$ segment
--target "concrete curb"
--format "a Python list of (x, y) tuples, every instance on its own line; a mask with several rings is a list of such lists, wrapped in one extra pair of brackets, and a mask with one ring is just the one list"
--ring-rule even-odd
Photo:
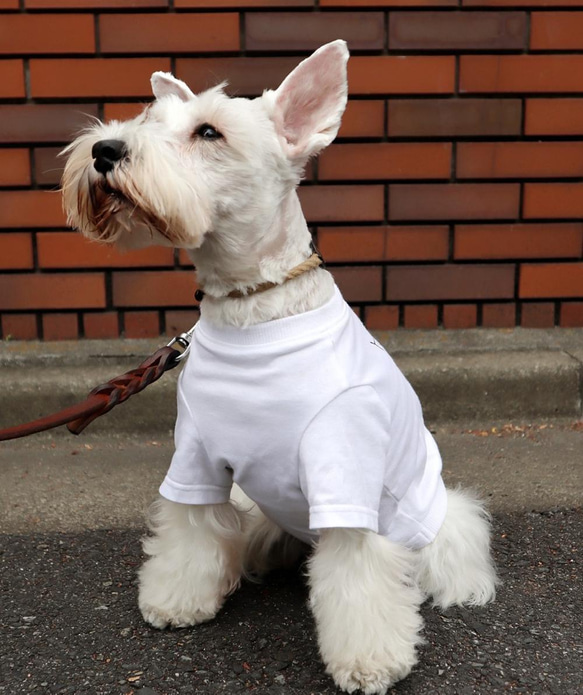
[[(583, 329), (527, 330), (523, 329), (501, 330), (475, 329), (456, 331), (401, 331), (376, 334), (377, 339), (385, 346), (416, 389), (429, 422), (444, 422), (489, 419), (524, 421), (531, 419), (560, 417), (579, 418), (582, 414), (583, 386)], [(79, 341), (46, 343), (0, 342), (0, 428), (30, 420), (66, 407), (84, 398), (90, 389), (134, 367), (164, 342), (164, 338), (153, 340)], [(158, 432), (172, 429), (175, 416), (175, 391), (178, 369), (91, 426), (91, 432)]]

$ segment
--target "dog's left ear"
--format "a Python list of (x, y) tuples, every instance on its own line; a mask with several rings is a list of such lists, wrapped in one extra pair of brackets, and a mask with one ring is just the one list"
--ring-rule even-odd
[(337, 40), (323, 46), (301, 63), (288, 75), (273, 95), (274, 99), (273, 119), (278, 134), (288, 157), (293, 160), (304, 160), (316, 154), (332, 142), (337, 134), (347, 102), (347, 63), (349, 56), (346, 41)]
[(183, 101), (188, 101), (195, 96), (188, 86), (182, 81), (174, 77), (171, 73), (161, 72), (154, 72), (151, 77), (151, 85), (154, 96), (158, 99), (172, 94), (179, 97)]

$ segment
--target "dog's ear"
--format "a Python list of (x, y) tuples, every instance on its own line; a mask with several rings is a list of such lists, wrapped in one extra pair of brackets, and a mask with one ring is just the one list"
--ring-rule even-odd
[(347, 64), (349, 53), (345, 41), (338, 40), (323, 46), (301, 63), (287, 76), (274, 94), (273, 120), (287, 155), (291, 159), (305, 159), (316, 154), (332, 142), (336, 136), (347, 101)]
[(164, 72), (154, 72), (151, 77), (151, 85), (154, 96), (158, 99), (172, 94), (177, 96), (183, 101), (188, 101), (195, 96), (188, 86), (182, 81), (174, 77), (172, 74)]

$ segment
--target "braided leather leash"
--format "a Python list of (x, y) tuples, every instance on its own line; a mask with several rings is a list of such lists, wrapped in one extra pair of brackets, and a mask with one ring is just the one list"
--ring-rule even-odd
[[(159, 349), (135, 369), (116, 377), (92, 390), (85, 401), (53, 414), (27, 423), (0, 430), (0, 442), (22, 437), (48, 430), (66, 424), (71, 433), (78, 434), (92, 422), (160, 378), (164, 373), (176, 367), (188, 353), (194, 328), (172, 339), (168, 345)], [(283, 282), (293, 279), (306, 272), (325, 264), (312, 242), (313, 253), (309, 258), (289, 271)], [(234, 290), (226, 296), (233, 298), (240, 298), (265, 291), (282, 283), (267, 282), (244, 291)], [(195, 298), (201, 301), (205, 292), (198, 289)], [(173, 345), (178, 345), (182, 350), (175, 349)]]
[[(0, 430), (0, 441), (15, 439), (44, 431), (66, 424), (70, 432), (77, 435), (92, 422), (160, 378), (164, 373), (176, 367), (187, 354), (194, 329), (175, 338), (166, 346), (159, 349), (136, 368), (116, 377), (92, 390), (85, 401), (48, 416), (23, 424)], [(182, 350), (173, 348), (176, 343)]]

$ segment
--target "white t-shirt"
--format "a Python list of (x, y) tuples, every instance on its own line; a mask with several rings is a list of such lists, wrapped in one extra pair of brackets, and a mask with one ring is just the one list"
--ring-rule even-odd
[(375, 341), (337, 291), (327, 304), (310, 312), (244, 328), (218, 327), (202, 318), (197, 324), (188, 361), (180, 376), (178, 386), (178, 416), (175, 433), (176, 450), (160, 492), (168, 500), (189, 504), (226, 503), (235, 481), (264, 513), (289, 533), (310, 544), (317, 538), (319, 529), (335, 527), (369, 529), (410, 548), (419, 548), (434, 540), (446, 512), (446, 493), (441, 477), (441, 459), (435, 441), (425, 427), (418, 397), (386, 351)]

